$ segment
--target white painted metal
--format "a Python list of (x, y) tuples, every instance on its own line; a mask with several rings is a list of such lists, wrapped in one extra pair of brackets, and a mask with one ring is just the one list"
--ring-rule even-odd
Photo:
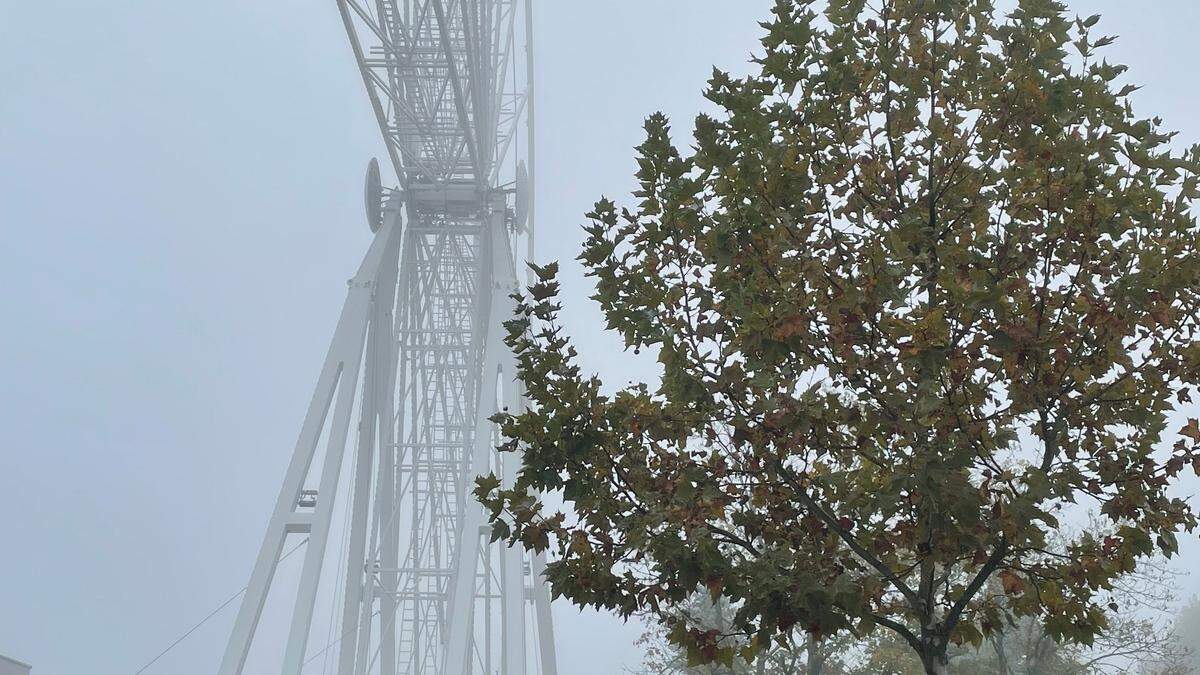
[(0, 675), (30, 675), (32, 666), (11, 658), (0, 655)]
[[(489, 541), (484, 510), (471, 495), (476, 475), (493, 471), (511, 486), (520, 457), (495, 453), (495, 427), (488, 419), (500, 405), (516, 410), (525, 405), (500, 323), (512, 315), (520, 249), (533, 253), (532, 17), (530, 0), (336, 0), (399, 183), (382, 209), (375, 170), (369, 171), (367, 212), (376, 237), (351, 287), (219, 673), (242, 674), (286, 537), (302, 532), (309, 536), (282, 664), (283, 675), (299, 675), (307, 661), (329, 649), (339, 675), (494, 675), (557, 674), (543, 558)], [(343, 555), (337, 563), (344, 576), (330, 630), (338, 639), (310, 653), (308, 643), (321, 583), (336, 499), (343, 499), (348, 516)], [(357, 439), (346, 490), (338, 490), (354, 410), (358, 411)], [(321, 465), (313, 466), (322, 435), (328, 440)]]
[[(340, 317), (271, 519), (219, 671), (223, 675), (233, 675), (242, 672), (276, 569), (278, 559), (288, 535), (309, 533), (309, 542), (303, 551), (304, 565), (288, 645), (289, 672), (300, 673), (296, 655), (303, 654), (312, 617), (316, 580), (320, 573), (345, 442), (348, 424), (374, 292), (378, 284), (395, 284), (394, 279), (380, 279), (380, 271), (385, 259), (394, 257), (399, 239), (399, 214), (394, 210), (376, 235), (356, 275), (350, 280), (348, 296)], [(315, 505), (309, 507), (302, 504), (302, 496), (335, 393), (337, 402)]]

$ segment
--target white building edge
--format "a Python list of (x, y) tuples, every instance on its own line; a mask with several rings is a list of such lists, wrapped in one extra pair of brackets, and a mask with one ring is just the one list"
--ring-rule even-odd
[(30, 675), (32, 666), (12, 658), (0, 654), (0, 675)]

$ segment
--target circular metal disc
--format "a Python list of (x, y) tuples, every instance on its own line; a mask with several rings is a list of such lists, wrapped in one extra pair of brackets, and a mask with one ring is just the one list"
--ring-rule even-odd
[(364, 193), (366, 217), (370, 228), (372, 232), (377, 232), (382, 224), (382, 188), (378, 160), (372, 157), (368, 165), (365, 180), (365, 189)]

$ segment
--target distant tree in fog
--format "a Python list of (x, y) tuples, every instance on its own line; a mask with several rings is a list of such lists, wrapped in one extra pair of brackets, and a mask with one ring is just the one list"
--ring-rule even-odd
[[(554, 553), (546, 573), (554, 592), (579, 605), (656, 616), (693, 665), (752, 660), (796, 634), (823, 640), (888, 632), (932, 674), (947, 674), (955, 650), (980, 647), (1013, 623), (1034, 622), (1054, 643), (1091, 645), (1121, 610), (1112, 606), (1112, 585), (1156, 552), (1175, 553), (1177, 532), (1196, 527), (1193, 510), (1167, 491), (1182, 470), (1200, 470), (1200, 421), (1167, 429), (1168, 416), (1200, 383), (1200, 234), (1189, 207), (1200, 193), (1200, 147), (1174, 153), (1158, 120), (1134, 116), (1120, 67), (1099, 54), (1113, 39), (1092, 33), (1099, 17), (1071, 20), (1060, 1), (1024, 0), (1002, 17), (988, 0), (780, 0), (766, 28), (757, 72), (743, 80), (715, 71), (706, 95), (722, 112), (697, 119), (689, 151), (676, 148), (663, 115), (650, 116), (637, 158), (639, 187), (629, 210), (602, 199), (591, 214), (581, 259), (607, 322), (631, 350), (657, 354), (656, 384), (634, 384), (614, 392), (580, 370), (575, 349), (561, 330), (556, 265), (540, 266), (507, 331), (532, 408), (500, 415), (507, 450), (524, 453), (516, 484), (481, 477), (475, 493), (492, 512), (493, 536)], [(729, 598), (737, 609), (721, 629), (692, 626), (671, 611), (698, 590)], [(1080, 501), (1100, 510), (1108, 535), (1081, 534), (1051, 550), (1062, 512)], [(548, 509), (535, 495), (561, 490), (565, 510)]]
[[(948, 672), (953, 675), (1185, 675), (1196, 672), (1195, 652), (1184, 645), (1197, 643), (1200, 622), (1200, 604), (1193, 603), (1175, 617), (1177, 607), (1175, 591), (1181, 575), (1156, 560), (1143, 565), (1134, 573), (1124, 577), (1114, 591), (1113, 602), (1119, 609), (1110, 615), (1110, 622), (1090, 647), (1056, 640), (1033, 617), (1023, 617), (988, 636), (980, 645), (953, 646), (948, 651)], [(922, 664), (906, 643), (891, 632), (877, 632), (858, 640), (846, 633), (820, 642), (807, 635), (759, 654), (753, 663), (737, 657), (730, 666), (716, 665), (689, 666), (685, 649), (670, 641), (662, 624), (650, 623), (638, 642), (645, 654), (642, 667), (633, 672), (639, 675), (780, 675), (799, 672), (805, 675), (916, 675), (923, 672)], [(704, 593), (698, 593), (676, 609), (683, 619), (698, 627), (727, 631), (734, 609), (725, 597), (714, 602)], [(1191, 636), (1180, 629), (1192, 624)]]
[(1170, 671), (1164, 671), (1146, 670), (1147, 675), (1193, 675), (1200, 674), (1200, 598), (1194, 598), (1177, 614), (1173, 626), (1174, 647), (1184, 653), (1183, 661), (1186, 665), (1181, 669)]
[[(756, 654), (753, 662), (737, 656), (727, 664), (689, 665), (687, 649), (671, 641), (663, 624), (651, 622), (637, 642), (644, 652), (643, 664), (633, 672), (640, 675), (787, 675), (795, 673), (809, 675), (850, 675), (855, 671), (847, 669), (847, 660), (854, 645), (847, 635), (820, 643), (810, 636), (798, 636), (795, 643), (779, 643)], [(706, 591), (693, 595), (675, 610), (681, 619), (698, 628), (728, 632), (735, 610), (726, 598), (711, 599)]]

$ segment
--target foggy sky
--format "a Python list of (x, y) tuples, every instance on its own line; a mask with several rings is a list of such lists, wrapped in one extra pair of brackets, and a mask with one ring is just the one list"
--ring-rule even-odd
[[(31, 663), (36, 675), (130, 674), (246, 582), (345, 291), (370, 237), (362, 212), (362, 175), (368, 157), (384, 154), (333, 0), (124, 0), (1, 0), (0, 5), (0, 486), (0, 653)], [(599, 316), (575, 262), (584, 214), (601, 194), (628, 202), (643, 117), (655, 110), (667, 111), (682, 137), (702, 104), (700, 92), (713, 64), (744, 73), (771, 0), (537, 1), (539, 251), (542, 259), (563, 259), (567, 323), (586, 365), (614, 383), (638, 378), (638, 362), (621, 355), (615, 339), (597, 334)], [(1097, 31), (1122, 35), (1106, 57), (1130, 65), (1137, 113), (1161, 115), (1185, 144), (1200, 140), (1196, 33), (1200, 7), (1194, 0), (1073, 0), (1079, 14), (1104, 13)], [(562, 674), (607, 675), (638, 662), (637, 626), (558, 603), (554, 614)], [(230, 607), (147, 673), (210, 675), (216, 669), (235, 611)], [(1181, 568), (1200, 567), (1200, 540), (1183, 536)], [(1192, 576), (1184, 592), (1200, 593), (1200, 578)]]

